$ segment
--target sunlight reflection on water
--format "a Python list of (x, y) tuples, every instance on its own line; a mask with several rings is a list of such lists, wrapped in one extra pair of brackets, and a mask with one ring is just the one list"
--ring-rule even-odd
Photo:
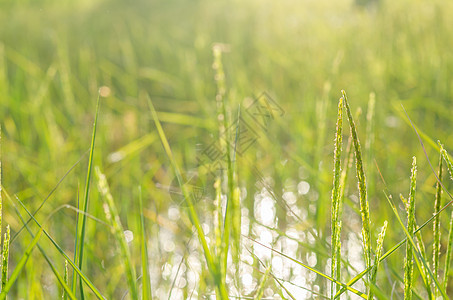
[(274, 201), (271, 197), (266, 195), (267, 196), (259, 196), (255, 197), (255, 217), (257, 221), (266, 226), (273, 226), (275, 221), (275, 214), (276, 210), (275, 208)]
[[(271, 265), (271, 272), (296, 299), (311, 299), (319, 297), (313, 294), (319, 292), (328, 295), (330, 291), (330, 283), (326, 280), (320, 282), (315, 273), (265, 247), (266, 246), (304, 263), (313, 268), (318, 268), (326, 274), (330, 274), (330, 258), (323, 257), (314, 247), (320, 247), (317, 229), (309, 227), (308, 216), (316, 213), (319, 194), (305, 179), (299, 182), (287, 180), (281, 192), (281, 200), (285, 205), (286, 215), (288, 219), (284, 228), (279, 229), (277, 213), (279, 207), (274, 194), (264, 187), (254, 194), (253, 216), (249, 216), (252, 212), (245, 205), (241, 204), (241, 234), (252, 237), (264, 246), (246, 239), (241, 239), (240, 260), (237, 266), (233, 263), (231, 247), (228, 257), (228, 271), (226, 282), (229, 288), (229, 294), (236, 297), (253, 296), (257, 291), (267, 267)], [(154, 292), (158, 297), (165, 294), (162, 285), (163, 281), (174, 285), (171, 296), (173, 300), (184, 296), (188, 299), (198, 299), (200, 295), (206, 299), (215, 299), (215, 290), (208, 290), (199, 295), (198, 289), (202, 274), (208, 272), (202, 250), (197, 238), (191, 238), (185, 246), (179, 242), (176, 233), (163, 227), (159, 227), (159, 246), (150, 249), (150, 257), (157, 257), (162, 250), (167, 253), (168, 259), (162, 262), (162, 266), (159, 271), (160, 276), (152, 276), (152, 285), (160, 287)], [(358, 233), (352, 232), (344, 236), (342, 252), (351, 267), (345, 267), (351, 275), (365, 268), (362, 255), (361, 237)], [(202, 218), (201, 223), (208, 244), (213, 247), (215, 240), (214, 235), (219, 221), (224, 222), (213, 214)], [(277, 292), (280, 291), (285, 297), (289, 297), (286, 291), (280, 288), (273, 277), (269, 277), (263, 291), (264, 299), (281, 299)], [(183, 221), (181, 208), (172, 205), (168, 208), (167, 215), (169, 220), (176, 222)], [(353, 227), (360, 226), (360, 218), (351, 217), (344, 222)], [(221, 200), (222, 214), (225, 214), (226, 196), (222, 195)], [(241, 203), (246, 198), (247, 192), (243, 187), (240, 194)], [(355, 287), (363, 291), (363, 282), (358, 282)], [(156, 274), (156, 268), (151, 265), (151, 274)], [(329, 254), (328, 242), (325, 251)], [(321, 258), (322, 267), (317, 266)], [(265, 265), (258, 263), (257, 258)], [(164, 298), (168, 298), (168, 290)], [(213, 200), (213, 206), (217, 205)], [(185, 259), (182, 253), (186, 253)]]

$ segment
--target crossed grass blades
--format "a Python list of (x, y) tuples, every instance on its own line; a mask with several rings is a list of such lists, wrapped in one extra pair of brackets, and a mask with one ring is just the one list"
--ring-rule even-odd
[[(450, 157), (442, 145), (439, 145), (440, 158), (437, 175), (436, 196), (434, 203), (434, 216), (418, 227), (415, 216), (417, 163), (414, 156), (411, 174), (411, 182), (408, 200), (401, 196), (406, 207), (408, 221), (406, 227), (401, 219), (391, 196), (385, 193), (394, 214), (405, 234), (406, 238), (383, 254), (385, 233), (389, 222), (385, 221), (377, 239), (373, 262), (371, 239), (372, 231), (367, 193), (367, 186), (360, 143), (346, 94), (343, 90), (338, 104), (337, 125), (335, 142), (332, 199), (331, 272), (330, 276), (311, 267), (274, 249), (269, 248), (274, 252), (317, 274), (331, 282), (330, 299), (336, 299), (347, 290), (364, 299), (371, 299), (376, 296), (382, 300), (389, 296), (379, 288), (378, 276), (380, 263), (406, 242), (406, 253), (404, 269), (404, 298), (409, 300), (413, 297), (435, 299), (439, 296), (448, 300), (446, 293), (452, 252), (453, 230), (453, 222), (451, 221), (443, 270), (444, 278), (440, 281), (439, 276), (440, 272), (441, 240), (439, 216), (453, 200), (442, 206), (442, 189), (451, 197), (442, 182), (443, 160), (449, 173), (453, 178), (453, 167)], [(57, 244), (42, 226), (54, 215), (50, 214), (44, 222), (39, 223), (18, 198), (14, 201), (1, 184), (0, 205), (3, 205), (3, 193), (13, 206), (25, 229), (30, 233), (32, 240), (8, 278), (8, 258), (10, 235), (10, 229), (7, 225), (2, 250), (2, 279), (0, 299), (5, 299), (23, 269), (36, 245), (52, 270), (63, 291), (62, 295), (63, 299), (76, 299), (76, 295), (83, 299), (86, 286), (98, 299), (103, 299), (102, 294), (82, 271), (81, 259), (83, 255), (83, 220), (88, 217), (88, 192), (91, 175), (99, 104), (98, 100), (92, 138), (88, 171), (82, 209), (76, 209), (82, 221), (78, 227), (75, 259), (69, 258), (65, 251)], [(208, 245), (197, 212), (183, 183), (179, 166), (174, 157), (155, 109), (149, 97), (148, 103), (161, 141), (187, 200), (189, 217), (196, 230), (218, 299), (229, 299), (226, 277), (228, 266), (227, 258), (230, 247), (236, 252), (240, 244), (238, 225), (235, 216), (239, 206), (234, 162), (229, 159), (226, 174), (216, 180), (227, 180), (228, 197), (232, 203), (216, 230), (217, 239), (214, 247)], [(360, 213), (362, 221), (362, 239), (363, 253), (367, 268), (344, 284), (341, 270), (343, 261), (341, 256), (342, 208), (346, 182), (352, 154), (354, 154), (358, 186)], [(141, 200), (139, 217), (143, 280), (142, 291), (139, 291), (134, 263), (131, 259), (118, 212), (105, 175), (96, 167), (96, 174), (100, 192), (105, 201), (105, 212), (107, 221), (118, 244), (129, 288), (128, 293), (132, 299), (150, 299), (152, 294), (147, 265), (146, 233)], [(257, 258), (264, 269), (262, 280), (256, 294), (257, 299), (262, 297), (266, 282), (273, 279), (290, 298), (296, 299), (272, 272), (272, 265), (267, 265)], [(43, 233), (65, 259), (65, 265), (61, 270), (53, 264), (46, 251), (39, 243)], [(433, 220), (433, 229), (434, 243), (432, 257), (432, 269), (419, 232)], [(343, 165), (341, 161), (343, 142), (343, 113), (345, 109), (350, 130), (350, 137)], [(422, 278), (425, 290), (419, 291), (414, 277), (414, 261)], [(351, 286), (365, 276), (366, 291), (362, 292)], [(21, 215), (15, 204), (19, 203), (31, 219), (26, 221)], [(28, 224), (32, 220), (40, 229), (34, 234)], [(69, 283), (69, 269), (73, 269), (74, 273), (71, 287)], [(219, 114), (225, 113), (224, 100), (219, 105)], [(219, 99), (223, 96), (222, 84), (219, 83)], [(227, 127), (227, 123), (218, 126)], [(325, 297), (321, 294), (311, 291), (315, 294)]]

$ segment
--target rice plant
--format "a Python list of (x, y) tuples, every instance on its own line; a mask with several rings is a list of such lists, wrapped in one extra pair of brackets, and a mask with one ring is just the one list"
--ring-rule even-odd
[[(341, 269), (339, 258), (341, 254), (341, 227), (340, 212), (341, 190), (340, 182), (341, 174), (341, 163), (342, 141), (342, 124), (343, 98), (340, 98), (338, 108), (337, 128), (336, 132), (334, 156), (334, 168), (333, 172), (334, 174), (332, 194), (331, 223), (331, 256), (332, 260), (331, 267), (331, 277), (338, 279), (340, 278), (340, 267)], [(333, 296), (338, 286), (334, 289), (334, 284), (332, 281), (331, 293)]]
[(138, 299), (138, 292), (136, 284), (136, 274), (134, 266), (132, 262), (130, 251), (125, 236), (123, 227), (112, 195), (105, 175), (101, 171), (99, 167), (95, 167), (95, 171), (98, 182), (98, 186), (101, 193), (104, 199), (106, 204), (104, 208), (107, 220), (108, 220), (112, 228), (112, 232), (119, 246), (120, 251), (122, 260), (126, 270), (126, 276), (128, 283), (129, 287), (129, 291), (131, 295), (132, 299)]
[[(0, 299), (264, 299), (447, 299), (452, 297), (451, 259), (453, 255), (452, 164), (446, 149), (451, 148), (451, 73), (453, 58), (450, 54), (452, 4), (438, 0), (367, 1), (358, 4), (353, 1), (197, 1), (195, 5), (186, 1), (4, 1), (0, 4), (0, 124), (0, 235), (2, 242), (2, 273)], [(203, 189), (201, 198), (195, 200), (185, 174), (198, 174)], [(408, 177), (410, 152), (417, 156), (417, 186), (415, 190), (415, 167)], [(137, 234), (136, 239), (125, 241), (125, 228)], [(243, 151), (244, 139), (251, 131), (250, 147)], [(441, 151), (438, 169), (430, 163)], [(339, 99), (336, 90), (343, 87), (348, 90)], [(409, 195), (393, 199), (410, 187)], [(208, 152), (211, 144), (219, 153)], [(267, 101), (254, 95), (269, 95)], [(437, 147), (436, 138), (446, 143)]]
[[(374, 263), (370, 278), (371, 278), (370, 285), (375, 286), (376, 286), (377, 274), (383, 250), (384, 239), (386, 232), (388, 223), (386, 220), (383, 225), (381, 231), (378, 236), (376, 247)], [(371, 287), (370, 288), (367, 298), (369, 299), (373, 299), (373, 291)]]
[[(364, 170), (362, 157), (361, 148), (356, 128), (349, 105), (345, 91), (343, 89), (342, 93), (348, 117), (352, 139), (353, 139), (354, 149), (356, 160), (356, 168), (357, 174), (359, 195), (360, 209), (362, 220), (362, 236), (365, 261), (367, 268), (371, 268), (371, 223), (370, 219), (369, 206), (367, 196), (366, 178)], [(368, 275), (368, 279), (370, 279), (370, 275)]]
[[(434, 215), (435, 217), (433, 223), (433, 233), (434, 237), (433, 252), (433, 271), (434, 275), (438, 280), (439, 276), (439, 263), (441, 251), (440, 247), (441, 243), (441, 239), (440, 220), (439, 212), (441, 207), (442, 197), (442, 187), (440, 182), (436, 182), (436, 194), (434, 206)], [(442, 170), (443, 166), (442, 161), (442, 153), (440, 153), (437, 178), (440, 181), (442, 181)]]
[[(446, 292), (448, 287), (449, 272), (451, 264), (452, 255), (453, 239), (453, 211), (451, 214), (449, 228), (448, 240), (445, 258), (444, 274), (443, 283), (443, 288)], [(442, 159), (445, 160), (450, 177), (453, 181), (453, 165), (447, 152), (439, 142), (440, 147), (440, 151)]]
[[(65, 260), (64, 271), (64, 278), (63, 278), (65, 283), (69, 286), (69, 279), (68, 268), (68, 264), (67, 260)], [(67, 292), (64, 290), (63, 289), (62, 298), (63, 300), (67, 300), (68, 298)]]
[[(416, 182), (417, 168), (416, 163), (416, 159), (414, 156), (413, 159), (411, 173), (411, 183), (408, 201), (407, 204), (407, 219), (408, 221), (407, 230), (410, 234), (414, 232), (415, 228), (415, 202)], [(413, 275), (413, 251), (411, 243), (406, 243), (406, 253), (404, 271), (404, 299), (408, 300), (412, 299)]]

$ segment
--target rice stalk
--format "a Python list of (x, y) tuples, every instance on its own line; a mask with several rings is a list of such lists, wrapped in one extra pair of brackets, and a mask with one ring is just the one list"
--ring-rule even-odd
[[(391, 255), (403, 245), (408, 241), (407, 234), (406, 238), (397, 243), (381, 256), (380, 261), (381, 262)], [(366, 268), (356, 275), (345, 284), (349, 286), (354, 284), (362, 278), (371, 271), (372, 267)], [(426, 221), (420, 226), (416, 229), (415, 233), (416, 233), (428, 225), (434, 218), (434, 216)], [(389, 197), (385, 191), (384, 193), (395, 214), (399, 218), (395, 207), (391, 200), (390, 201), (391, 195)], [(429, 269), (427, 269), (428, 274), (433, 280), (438, 289), (440, 285), (437, 280), (438, 279), (434, 280), (434, 277)], [(335, 295), (335, 299), (338, 299), (347, 289), (343, 288)], [(452, 234), (449, 238), (451, 237), (451, 241), (449, 244), (450, 246), (453, 242), (453, 225), (451, 222), (451, 230)], [(445, 293), (445, 289), (442, 289), (441, 293), (444, 298)], [(403, 202), (407, 203), (407, 199), (406, 201), (402, 196)], [(403, 230), (406, 231), (406, 228), (403, 224)], [(453, 218), (453, 212), (452, 214), (452, 220)], [(447, 250), (447, 256), (448, 254), (448, 248)], [(450, 261), (450, 259), (447, 260)]]
[[(433, 296), (431, 288), (432, 281), (430, 279), (427, 269), (423, 264), (419, 264), (416, 260), (418, 270), (422, 276), (423, 282), (425, 286), (429, 299), (433, 299)], [(415, 230), (414, 232), (418, 248), (423, 259), (427, 262), (428, 262), (428, 258), (427, 258), (425, 246), (422, 238), (420, 230)], [(408, 208), (409, 202), (404, 196), (400, 194), (400, 197), (402, 201), (406, 208)], [(417, 223), (415, 218), (415, 220), (415, 226), (418, 226), (416, 225)], [(429, 268), (429, 264), (427, 263), (427, 264)]]
[[(353, 165), (354, 160), (354, 156), (353, 141), (352, 135), (349, 135), (347, 144), (346, 149), (347, 156), (344, 161), (343, 164), (342, 172), (340, 180), (340, 194), (339, 215), (339, 219), (341, 219), (343, 209), (344, 199), (345, 201), (344, 195), (347, 194), (348, 188), (347, 181), (349, 177), (349, 173)], [(358, 108), (355, 115), (355, 119), (359, 119), (362, 113), (362, 109)], [(356, 212), (360, 213), (359, 211)]]
[[(420, 268), (420, 273), (422, 274), (422, 278), (427, 292), (429, 299), (433, 299), (433, 296), (431, 288), (432, 282), (427, 269), (424, 265), (418, 265), (419, 270)], [(415, 231), (415, 235), (417, 243), (417, 245), (420, 251), (422, 258), (427, 262), (427, 266), (429, 269), (429, 260), (426, 254), (426, 250), (425, 245), (422, 238), (421, 231)]]
[[(2, 269), (1, 286), (1, 290), (4, 290), (8, 279), (8, 263), (9, 255), (10, 233), (10, 227), (11, 226), (7, 225), (5, 236), (3, 241), (2, 258)], [(2, 194), (3, 190), (2, 181), (2, 153), (1, 149), (2, 143), (2, 139), (1, 141), (2, 136), (1, 125), (0, 128), (0, 240), (2, 233), (2, 211), (3, 201)]]
[[(442, 189), (440, 182), (436, 182), (436, 194), (434, 208), (434, 212), (433, 233), (434, 237), (433, 250), (433, 273), (436, 279), (440, 278), (439, 277), (439, 267), (440, 253), (441, 255), (440, 249), (441, 233), (439, 212), (441, 207)], [(440, 152), (438, 171), (438, 178), (441, 182), (443, 176), (442, 171), (442, 153)], [(435, 291), (435, 296), (437, 296), (439, 292)]]
[[(375, 254), (375, 258), (373, 268), (371, 271), (371, 279), (370, 284), (372, 285), (376, 285), (377, 273), (378, 268), (380, 263), (380, 259), (382, 255), (384, 238), (385, 236), (388, 223), (387, 221), (384, 221), (384, 224), (378, 236), (376, 249)], [(368, 299), (372, 300), (373, 298), (373, 289), (370, 288), (369, 292), (368, 293)]]
[[(441, 290), (441, 286), (438, 280), (434, 276), (430, 269), (429, 269), (427, 261), (426, 261), (418, 250), (418, 249), (413, 238), (415, 232), (409, 233), (407, 228), (403, 223), (399, 215), (396, 207), (389, 196), (384, 192), (387, 200), (391, 207), (393, 212), (397, 219), (407, 238), (396, 245), (390, 250), (382, 256), (381, 260), (385, 259), (389, 255), (401, 246), (404, 242), (409, 243), (412, 247), (413, 254), (415, 254), (414, 258), (417, 264), (420, 264), (420, 261), (423, 264), (428, 274), (434, 282), (436, 286), (440, 291), (443, 299), (449, 299), (445, 292)], [(426, 222), (419, 228), (423, 228), (427, 224)], [(424, 272), (421, 272), (421, 275), (424, 276)]]
[[(451, 263), (453, 242), (453, 212), (452, 210), (449, 227), (449, 231), (447, 247), (445, 258), (444, 276), (443, 281), (443, 289), (446, 293), (448, 287), (449, 273)], [(441, 155), (445, 162), (446, 162), (448, 173), (449, 171), (450, 177), (453, 181), (453, 165), (447, 152), (440, 143), (441, 142), (438, 142), (440, 149)]]
[(447, 249), (445, 257), (445, 265), (444, 270), (443, 287), (444, 291), (446, 292), (448, 287), (449, 273), (451, 262), (452, 253), (453, 235), (453, 211), (452, 211), (450, 219), (449, 232), (448, 238)]
[[(223, 226), (221, 250), (220, 255), (221, 264), (220, 273), (222, 285), (226, 285), (228, 252), (231, 244), (237, 245), (240, 241), (240, 228), (234, 229), (234, 215), (239, 214), (238, 218), (240, 219), (240, 208), (239, 204), (235, 207), (235, 172), (234, 168), (236, 152), (237, 142), (240, 134), (239, 130), (240, 114), (240, 108), (238, 111), (238, 115), (235, 140), (234, 145), (233, 159), (232, 160), (230, 145), (231, 138), (227, 129), (229, 128), (228, 119), (225, 101), (226, 87), (225, 75), (222, 60), (222, 54), (228, 47), (222, 44), (215, 44), (212, 49), (214, 58), (213, 67), (215, 74), (215, 78), (217, 89), (216, 99), (220, 146), (221, 151), (226, 154), (227, 167), (226, 168), (227, 191), (226, 192), (227, 198)], [(232, 233), (236, 243), (230, 243), (230, 237)], [(220, 174), (222, 182), (222, 178), (224, 174)]]
[[(63, 279), (67, 286), (68, 284), (69, 286), (68, 269), (68, 264), (67, 260), (65, 260), (64, 271), (64, 275)], [(63, 289), (62, 299), (65, 300), (69, 299), (67, 293), (65, 289)]]
[[(356, 128), (349, 105), (346, 94), (344, 90), (342, 90), (343, 97), (348, 117), (351, 133), (353, 140), (354, 147), (356, 160), (356, 167), (358, 182), (360, 209), (362, 221), (362, 234), (363, 246), (366, 266), (368, 269), (371, 265), (371, 224), (369, 212), (369, 206), (367, 198), (366, 181), (362, 158), (361, 148)], [(370, 279), (370, 274), (368, 274), (368, 279)]]
[(19, 276), (30, 256), (38, 242), (43, 232), (43, 231), (42, 227), (38, 232), (25, 250), (22, 256), (18, 262), (17, 263), (8, 281), (7, 281), (0, 294), (0, 300), (2, 300), (6, 299), (8, 293)]
[[(222, 137), (225, 133), (227, 127), (226, 124), (226, 111), (224, 99), (226, 94), (226, 88), (225, 75), (222, 60), (222, 54), (225, 49), (225, 45), (221, 44), (216, 44), (212, 47), (214, 60), (213, 64), (213, 68), (215, 73), (215, 79), (217, 90), (215, 101), (216, 99), (217, 117), (218, 123), (219, 137)], [(225, 151), (227, 147), (226, 142), (227, 144), (227, 139), (220, 139), (221, 146), (221, 151)]]
[(10, 235), (10, 227), (8, 224), (6, 228), (6, 232), (4, 235), (2, 251), (2, 275), (1, 284), (2, 290), (4, 289), (8, 280), (8, 271), (9, 255)]
[[(411, 181), (409, 197), (407, 207), (407, 219), (408, 217), (407, 230), (412, 236), (415, 229), (415, 203), (416, 181), (417, 168), (416, 165), (416, 159), (417, 158), (413, 157), (410, 182)], [(408, 300), (412, 299), (413, 275), (413, 251), (411, 243), (406, 243), (406, 253), (404, 269), (404, 299)]]
[(2, 216), (3, 208), (2, 210), (3, 202), (3, 192), (2, 177), (3, 173), (2, 166), (2, 128), (0, 124), (0, 239), (2, 235)]
[(341, 217), (344, 197), (346, 193), (347, 189), (347, 185), (346, 184), (349, 174), (349, 172), (352, 167), (354, 155), (352, 144), (352, 136), (349, 136), (347, 145), (346, 150), (347, 156), (344, 161), (342, 171), (340, 182), (340, 207), (339, 212)]
[[(341, 189), (340, 185), (341, 171), (342, 134), (343, 112), (343, 98), (340, 98), (338, 106), (335, 141), (334, 158), (334, 173), (332, 195), (331, 227), (331, 261), (332, 259), (331, 268), (331, 277), (338, 279), (339, 277), (340, 262), (338, 259), (340, 250), (341, 252), (340, 239), (341, 235), (339, 225), (339, 217)], [(340, 287), (335, 285), (332, 281), (331, 286), (331, 295), (334, 295), (335, 291)]]
[(450, 157), (447, 152), (443, 147), (441, 144), (440, 147), (441, 154), (446, 163), (447, 167), (447, 169), (449, 172), (451, 178), (453, 181), (453, 165), (451, 161)]
[[(354, 152), (353, 151), (352, 140), (352, 136), (349, 136), (347, 145), (346, 150), (347, 155), (344, 161), (343, 167), (341, 172), (340, 185), (340, 191), (338, 207), (338, 214), (337, 219), (339, 220), (338, 224), (336, 241), (337, 239), (338, 248), (336, 252), (337, 257), (336, 260), (339, 264), (336, 270), (336, 278), (339, 279), (341, 278), (341, 267), (340, 263), (341, 259), (341, 241), (342, 221), (341, 221), (343, 210), (344, 196), (346, 192), (347, 188), (346, 184), (348, 177), (350, 169), (352, 168)], [(351, 267), (348, 262), (343, 261), (347, 267)], [(361, 110), (358, 110), (356, 116), (360, 115)], [(338, 285), (337, 287), (337, 293), (338, 291)]]
[(420, 253), (422, 257), (426, 262), (426, 266), (422, 264), (417, 264), (417, 266), (419, 270), (422, 275), (422, 279), (426, 289), (427, 293), (429, 299), (434, 299), (431, 287), (432, 283), (431, 277), (429, 275), (427, 268), (429, 268), (429, 260), (426, 254), (426, 251), (425, 246), (422, 240), (421, 233), (417, 231), (416, 235), (417, 241), (417, 246), (419, 247)]
[(104, 206), (106, 217), (112, 228), (112, 231), (116, 240), (119, 245), (120, 255), (126, 270), (125, 270), (127, 282), (129, 286), (129, 291), (132, 299), (138, 299), (138, 293), (136, 283), (136, 273), (131, 258), (129, 247), (126, 240), (124, 236), (124, 230), (115, 204), (112, 196), (110, 190), (106, 177), (100, 170), (101, 169), (96, 165), (95, 172), (97, 177), (99, 190), (107, 206)]

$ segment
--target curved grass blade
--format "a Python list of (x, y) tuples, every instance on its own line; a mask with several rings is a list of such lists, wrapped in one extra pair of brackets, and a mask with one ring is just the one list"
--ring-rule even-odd
[(392, 105), (396, 113), (400, 115), (401, 119), (403, 119), (407, 124), (413, 128), (417, 135), (420, 141), (425, 140), (425, 142), (431, 146), (437, 151), (439, 151), (439, 149), (434, 140), (431, 139), (428, 135), (412, 122), (412, 121), (409, 117), (404, 107), (401, 102), (400, 104), (403, 109), (403, 111), (400, 110), (402, 109), (398, 109), (398, 105), (394, 102), (393, 101)]
[[(319, 257), (328, 258), (330, 258), (330, 254), (328, 250), (329, 249), (324, 249), (320, 247), (316, 247), (316, 245), (311, 245), (310, 243), (306, 242), (301, 242), (300, 239), (287, 235), (287, 233), (277, 228), (272, 227), (265, 225), (260, 222), (256, 221), (256, 225), (257, 224), (271, 231), (273, 231), (281, 237), (284, 237), (297, 243), (299, 246), (311, 251), (316, 252)], [(357, 269), (348, 262), (347, 259), (341, 259), (341, 257), (340, 256), (341, 262), (345, 267), (346, 267), (355, 272), (358, 272)]]
[(120, 248), (121, 258), (123, 261), (126, 271), (126, 276), (130, 291), (132, 299), (138, 299), (138, 292), (136, 284), (136, 274), (135, 269), (133, 265), (130, 253), (129, 247), (124, 236), (124, 230), (122, 225), (120, 219), (116, 206), (114, 202), (113, 197), (110, 192), (109, 186), (105, 175), (101, 172), (99, 167), (97, 165), (95, 168), (95, 173), (97, 177), (99, 190), (106, 203), (108, 207), (108, 211), (105, 211), (107, 218), (110, 223), (115, 238)]
[[(44, 234), (68, 262), (77, 274), (81, 279), (90, 289), (95, 295), (99, 299), (105, 299), (100, 292), (82, 272), (70, 258), (66, 254), (41, 225), (33, 216), (31, 213), (17, 196), (16, 197), (18, 202), (27, 213), (32, 220), (34, 221)], [(54, 272), (57, 278), (62, 285), (65, 289), (68, 295), (74, 295), (71, 289), (66, 289), (64, 281), (58, 273), (53, 265), (50, 261), (42, 248), (38, 243), (38, 247), (46, 260), (49, 264)], [(5, 190), (4, 192), (8, 199), (12, 204), (23, 224), (25, 223), (18, 210), (8, 193)], [(27, 229), (32, 237), (35, 238), (28, 226), (24, 227)]]
[[(88, 203), (90, 184), (91, 180), (92, 168), (94, 154), (94, 150), (96, 137), (96, 130), (98, 122), (99, 109), (100, 105), (100, 92), (98, 95), (96, 106), (95, 117), (93, 127), (89, 158), (87, 174), (86, 178), (85, 191), (84, 199), (82, 205), (82, 211), (85, 213), (88, 211)], [(79, 223), (80, 218), (77, 218), (77, 226), (80, 237), (77, 241), (75, 257), (75, 262), (80, 270), (82, 270), (83, 260), (84, 247), (84, 243), (86, 228), (86, 221), (87, 219), (86, 214), (83, 213), (81, 223)], [(80, 290), (81, 298), (84, 299), (84, 297), (82, 281), (80, 279)], [(77, 281), (76, 276), (74, 276), (73, 285)]]
[(345, 288), (360, 297), (364, 299), (368, 299), (366, 294), (363, 293), (357, 290), (349, 285), (343, 283), (307, 265), (283, 253), (265, 245), (249, 237), (245, 236), (243, 236), (258, 244), (261, 246), (266, 248), (292, 261), (308, 270), (313, 272), (328, 280)]
[[(382, 290), (377, 287), (372, 281), (370, 284), (370, 291), (374, 294), (372, 295), (376, 294), (377, 298), (377, 299), (382, 300), (392, 299), (390, 298), (382, 292)], [(367, 299), (371, 299), (373, 298), (369, 298)]]
[(142, 299), (147, 300), (152, 299), (151, 286), (150, 276), (149, 271), (148, 254), (146, 234), (145, 228), (145, 224), (143, 211), (142, 190), (139, 186), (139, 198), (140, 220), (140, 244), (141, 250), (142, 272)]
[[(270, 265), (266, 271), (266, 274), (268, 269), (269, 271), (269, 273), (280, 286), (288, 295), (291, 299), (296, 300), (296, 299), (288, 289), (283, 285), (279, 279), (274, 276), (270, 270), (271, 266)], [(283, 297), (281, 290), (280, 292), (281, 296)], [(262, 265), (264, 264), (259, 260)], [(263, 280), (264, 283), (267, 280)], [(260, 299), (262, 298), (257, 298)], [(258, 296), (260, 296), (259, 294)], [(286, 299), (285, 297), (284, 299)]]
[[(260, 258), (254, 253), (250, 250), (251, 249), (246, 248), (249, 253), (257, 259), (259, 263), (264, 267), (262, 268), (266, 268), (266, 275), (269, 269), (269, 273), (274, 279), (285, 291), (291, 298), (291, 299), (295, 300), (295, 298), (286, 287), (282, 284), (280, 279), (276, 278), (270, 270), (271, 270), (271, 265), (267, 268)], [(283, 299), (286, 299), (283, 295), (281, 291), (279, 291), (280, 294)], [(261, 271), (258, 272), (262, 273)]]
[[(73, 164), (60, 179), (57, 183), (42, 201), (38, 207), (33, 213), (33, 216), (35, 216), (57, 189), (64, 180), (71, 172), (81, 161), (88, 152), (90, 150), (87, 150), (78, 160), (78, 161)], [(25, 225), (23, 225), (14, 235), (11, 240), (12, 243), (15, 240), (25, 227)], [(26, 223), (27, 226), (32, 219), (30, 218), (29, 218)]]
[[(433, 173), (436, 178), (438, 183), (442, 186), (443, 191), (448, 195), (451, 200), (441, 209), (440, 209), (439, 213), (446, 209), (449, 206), (453, 203), (453, 197), (449, 192), (442, 182), (437, 176), (437, 174), (430, 160), (421, 137), (416, 127), (413, 123), (411, 119), (409, 117), (403, 105), (401, 105), (407, 118), (416, 134), (423, 151), (430, 167)], [(449, 157), (445, 152), (446, 155), (447, 167), (449, 162), (451, 163)], [(434, 217), (433, 215), (427, 222), (432, 220)], [(434, 148), (438, 149), (437, 148), (436, 145), (434, 143)], [(449, 170), (451, 174), (450, 167), (449, 169)], [(428, 141), (430, 141), (429, 138)]]
[[(74, 294), (68, 285), (68, 281), (61, 277), (61, 276), (39, 243), (38, 242), (37, 246), (41, 253), (44, 258), (51, 268), (52, 271), (63, 288), (64, 292), (64, 295), (68, 297), (73, 300), (77, 300)], [(15, 205), (7, 192), (5, 190), (5, 193), (9, 201), (11, 202), (14, 209), (21, 222), (24, 224), (24, 228), (29, 232), (33, 239), (35, 236), (31, 231), (31, 230), (26, 223), (26, 222)], [(26, 208), (20, 200), (19, 200), (16, 195), (16, 198), (23, 208), (30, 214)]]
[(272, 266), (268, 266), (261, 280), (261, 282), (257, 289), (254, 299), (259, 300), (261, 300), (263, 296), (265, 287), (266, 287), (266, 283), (270, 275), (271, 267)]
[[(429, 299), (433, 299), (433, 294), (431, 288), (432, 282), (425, 267), (422, 265), (417, 264), (417, 268), (418, 267), (420, 272), (424, 274), (423, 275), (422, 278), (428, 295)], [(426, 254), (426, 250), (422, 237), (420, 230), (415, 233), (417, 244), (420, 250), (420, 252), (423, 258), (427, 263), (427, 264), (429, 268), (428, 258)]]
[(172, 298), (171, 296), (176, 283), (176, 281), (178, 277), (179, 273), (181, 269), (181, 267), (186, 259), (186, 254), (188, 253), (185, 253), (183, 257), (182, 257), (177, 269), (176, 273), (172, 282), (169, 292), (168, 300), (171, 300)]
[[(64, 290), (68, 293), (68, 295), (72, 300), (76, 300), (76, 298), (69, 287), (64, 281), (46, 254), (41, 246), (40, 246), (38, 242), (36, 245), (47, 262), (48, 263), (57, 279), (62, 286)], [(11, 203), (16, 213), (21, 221), (24, 225), (24, 226), (33, 238), (37, 237), (31, 232), (31, 231), (27, 225), (25, 225), (26, 223), (16, 206), (9, 195), (5, 189), (1, 186), (2, 191), (4, 192), (7, 198)], [(23, 204), (16, 196), (17, 199), (22, 206), (27, 212), (30, 216), (31, 215), (30, 213)], [(7, 284), (6, 282), (5, 286), (2, 287), (2, 291), (6, 288)], [(11, 281), (13, 277), (13, 275), (12, 274), (9, 280)], [(6, 276), (2, 277), (6, 279)], [(17, 269), (17, 264), (16, 267)], [(6, 294), (5, 297), (6, 299)]]
[[(77, 185), (76, 210), (76, 220), (75, 233), (74, 248), (74, 252), (73, 256), (74, 262), (77, 262), (78, 255), (79, 239), (79, 227), (78, 225), (80, 221), (81, 212), (80, 209), (80, 183), (79, 181)], [(73, 273), (72, 280), (72, 293), (76, 293), (77, 274)]]
[(215, 237), (215, 245), (214, 249), (215, 253), (216, 256), (220, 256), (222, 243), (222, 191), (221, 182), (220, 178), (216, 178), (216, 180), (214, 184), (215, 190), (215, 198), (216, 208), (214, 213), (215, 223), (216, 224), (215, 229), (214, 235)]
[[(58, 272), (53, 263), (52, 263), (42, 247), (41, 247), (39, 243), (38, 242), (37, 246), (44, 258), (51, 268), (58, 281), (63, 288), (63, 295), (64, 299), (67, 299), (68, 297), (72, 300), (76, 300), (77, 299), (74, 294), (71, 290), (68, 284), (67, 273), (67, 264), (65, 260), (65, 272), (64, 276), (66, 276), (66, 278), (61, 276)], [(27, 226), (27, 230), (29, 230), (28, 228)]]

